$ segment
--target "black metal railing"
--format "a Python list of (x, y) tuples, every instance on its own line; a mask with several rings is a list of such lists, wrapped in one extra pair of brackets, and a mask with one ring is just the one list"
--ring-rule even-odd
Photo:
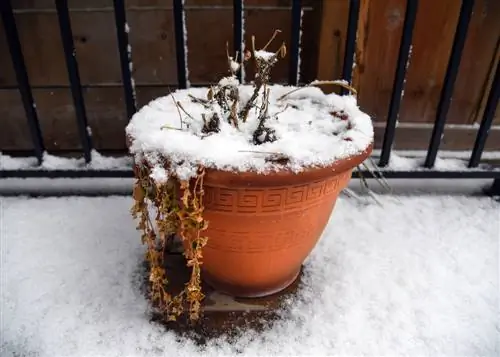
[[(388, 178), (488, 178), (495, 179), (494, 187), (500, 187), (500, 170), (493, 169), (478, 168), (498, 103), (500, 94), (499, 68), (497, 68), (477, 135), (468, 164), (468, 169), (459, 171), (442, 171), (433, 169), (441, 142), (472, 14), (474, 0), (463, 0), (458, 21), (429, 146), (423, 167), (419, 170), (407, 171), (384, 170), (384, 176)], [(23, 56), (10, 0), (1, 0), (0, 4), (2, 17), (9, 48), (33, 144), (33, 153), (41, 164), (45, 148)], [(388, 165), (394, 140), (406, 75), (407, 63), (410, 55), (413, 31), (415, 24), (419, 0), (407, 0), (406, 11), (384, 136), (378, 164), (380, 170)], [(55, 0), (60, 30), (83, 154), (86, 162), (90, 162), (92, 147), (91, 133), (88, 129), (86, 112), (79, 75), (77, 57), (74, 46), (67, 0)], [(130, 67), (130, 46), (128, 40), (128, 30), (124, 0), (113, 0), (120, 62), (127, 115), (129, 119), (137, 109)], [(175, 32), (178, 84), (178, 88), (187, 88), (189, 84), (186, 50), (186, 31), (184, 1), (180, 0), (172, 0)], [(132, 170), (52, 170), (2, 170), (0, 177), (132, 177)], [(301, 0), (292, 0), (289, 84), (299, 84), (299, 67), (301, 23), (303, 10)], [(342, 77), (350, 83), (354, 60), (360, 4), (360, 0), (350, 0)], [(234, 50), (238, 52), (240, 62), (242, 57), (243, 45), (244, 0), (233, 0), (233, 34)]]

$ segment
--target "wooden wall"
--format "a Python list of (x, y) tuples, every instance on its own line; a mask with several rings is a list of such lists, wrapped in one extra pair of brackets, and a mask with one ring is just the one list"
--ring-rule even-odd
[[(412, 48), (399, 120), (400, 124), (396, 132), (395, 147), (401, 149), (427, 149), (446, 70), (460, 8), (461, 0), (420, 0), (413, 37)], [(500, 23), (500, 0), (477, 0), (475, 6), (448, 117), (441, 148), (465, 150), (472, 148), (484, 107), (486, 89), (491, 82), (499, 55)], [(360, 105), (374, 118), (377, 129), (377, 145), (381, 144), (392, 88), (406, 8), (406, 0), (362, 0), (359, 20), (358, 41), (353, 83), (359, 92)], [(323, 5), (318, 68), (318, 78), (339, 77), (341, 72), (348, 6), (348, 0), (325, 0)], [(494, 126), (485, 147), (490, 150), (500, 150), (500, 129)], [(500, 110), (497, 110), (494, 125), (500, 125)]]
[[(122, 90), (112, 0), (69, 0), (71, 21), (88, 117), (96, 148), (104, 152), (124, 149), (124, 128), (127, 122)], [(21, 43), (47, 149), (53, 152), (66, 152), (80, 149), (75, 117), (53, 0), (12, 0)], [(415, 29), (412, 54), (396, 139), (396, 148), (419, 149), (427, 147), (459, 9), (459, 0), (421, 0)], [(373, 116), (377, 127), (377, 146), (380, 142), (389, 101), (405, 10), (405, 0), (362, 0), (355, 77), (355, 84), (359, 90), (361, 106)], [(498, 51), (500, 31), (500, 1), (478, 0), (465, 50), (448, 122), (455, 125), (446, 129), (442, 149), (470, 149), (478, 127), (472, 126), (480, 117), (484, 103), (484, 93), (493, 70), (491, 60)], [(168, 93), (168, 87), (175, 87), (177, 80), (172, 5), (170, 0), (127, 0), (127, 13), (139, 107), (156, 97)], [(232, 0), (186, 0), (187, 15), (189, 79), (194, 86), (212, 82), (226, 73), (225, 42), (232, 44)], [(303, 0), (304, 14), (301, 77), (304, 81), (340, 78), (347, 18), (348, 0)], [(0, 150), (31, 150), (31, 142), (3, 30), (0, 24)], [(245, 0), (246, 42), (255, 33), (258, 42), (265, 42), (276, 27), (281, 29), (283, 39), (289, 43), (291, 21), (290, 0)], [(273, 81), (286, 81), (288, 70), (288, 58), (275, 69)], [(500, 149), (500, 131), (494, 128), (487, 143), (487, 149)], [(500, 124), (499, 112), (494, 123)]]

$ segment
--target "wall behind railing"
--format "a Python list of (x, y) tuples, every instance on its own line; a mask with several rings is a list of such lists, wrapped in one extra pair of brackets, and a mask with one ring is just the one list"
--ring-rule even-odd
[[(127, 121), (113, 5), (113, 0), (69, 0), (68, 5), (85, 106), (94, 147), (101, 152), (123, 151), (125, 147), (123, 131)], [(81, 147), (54, 0), (11, 0), (46, 149), (51, 153), (80, 151)], [(427, 149), (447, 66), (461, 4), (459, 0), (420, 0), (412, 42), (412, 47), (398, 127), (395, 134), (395, 146), (399, 149)], [(500, 30), (500, 0), (476, 0), (447, 122), (440, 149), (469, 149), (473, 146), (478, 127), (473, 125), (481, 119), (498, 58)], [(353, 81), (360, 94), (360, 104), (375, 118), (377, 130), (377, 147), (381, 145), (393, 83), (407, 0), (360, 0), (358, 35)], [(139, 106), (177, 86), (177, 64), (172, 0), (127, 0), (126, 11), (133, 67), (132, 72)], [(349, 6), (349, 0), (302, 0), (303, 7), (300, 72), (301, 83), (315, 79), (335, 79), (341, 77)], [(206, 85), (226, 73), (225, 44), (229, 40), (229, 48), (233, 48), (233, 0), (185, 0), (187, 33), (189, 78), (191, 85)], [(0, 150), (8, 152), (31, 151), (33, 146), (9, 53), (3, 28), (0, 23)], [(291, 45), (291, 0), (244, 0), (245, 42), (254, 34), (259, 44), (264, 44), (276, 28), (283, 30), (281, 38)], [(500, 114), (498, 110), (486, 144), (486, 150), (500, 149)], [(274, 71), (273, 81), (287, 82), (289, 73), (290, 55)], [(250, 68), (246, 78), (253, 76)]]
[[(462, 4), (461, 0), (419, 0), (418, 4), (404, 89), (395, 141), (395, 148), (427, 149), (435, 119)], [(473, 10), (449, 110), (446, 120), (447, 125), (440, 148), (466, 150), (472, 147), (484, 110), (486, 99), (493, 80), (500, 55), (500, 0), (475, 0)], [(376, 119), (378, 145), (381, 144), (390, 101), (405, 17), (407, 0), (360, 0), (356, 61), (353, 82), (359, 93), (360, 104)], [(318, 76), (322, 78), (333, 78), (341, 76), (345, 34), (349, 6), (348, 1), (336, 0), (323, 0), (322, 25), (319, 46)], [(492, 129), (486, 145), (487, 150), (500, 149), (500, 110), (497, 110)]]
[[(105, 152), (111, 150), (124, 150), (124, 128), (127, 122), (122, 86), (122, 81), (112, 0), (70, 0), (68, 3), (76, 53), (89, 125), (92, 130), (93, 143), (96, 149)], [(29, 78), (37, 108), (46, 147), (49, 152), (81, 150), (55, 5), (52, 0), (13, 0), (12, 4)], [(126, 5), (133, 67), (132, 74), (136, 87), (138, 106), (142, 106), (157, 96), (168, 94), (168, 88), (177, 87), (176, 51), (172, 0), (127, 0)], [(227, 74), (226, 40), (233, 49), (233, 15), (232, 0), (187, 0), (185, 4), (188, 39), (188, 55), (189, 79), (192, 85), (206, 85)], [(16, 88), (16, 79), (2, 26), (0, 25), (0, 120), (0, 150), (30, 150), (32, 145), (19, 92)], [(282, 29), (282, 38), (289, 43), (291, 22), (290, 11), (290, 1), (274, 0), (246, 0), (244, 18), (246, 30), (245, 40), (249, 43), (250, 34), (255, 34), (261, 46), (268, 40), (275, 28)], [(316, 48), (312, 2), (318, 6), (318, 1), (305, 0), (304, 5), (304, 55), (302, 62), (303, 74), (306, 79), (313, 79), (315, 63), (311, 57)], [(289, 56), (275, 68), (273, 79), (279, 81), (287, 81)]]

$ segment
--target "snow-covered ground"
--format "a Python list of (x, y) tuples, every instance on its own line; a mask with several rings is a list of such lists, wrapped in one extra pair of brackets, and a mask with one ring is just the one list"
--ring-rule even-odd
[(458, 195), (380, 195), (381, 207), (375, 203), (363, 204), (354, 199), (342, 197), (319, 244), (308, 261), (302, 287), (292, 306), (271, 330), (247, 333), (232, 343), (222, 340), (210, 343), (203, 349), (148, 322), (147, 304), (138, 287), (142, 246), (129, 214), (131, 199), (127, 197), (68, 198), (44, 198), (0, 197), (1, 279), (1, 356), (36, 356), (40, 357), (77, 356), (210, 356), (233, 355), (240, 351), (243, 355), (496, 356), (500, 353), (499, 332), (499, 267), (500, 205), (490, 198)]

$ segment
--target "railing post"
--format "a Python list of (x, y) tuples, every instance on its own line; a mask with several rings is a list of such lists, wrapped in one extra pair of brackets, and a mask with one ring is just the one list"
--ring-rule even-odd
[(426, 158), (423, 166), (427, 168), (432, 168), (435, 162), (444, 131), (446, 120), (452, 97), (455, 83), (457, 76), (466, 39), (474, 5), (474, 0), (462, 0), (462, 4), (449, 60), (437, 109), (436, 117)]
[(290, 62), (289, 73), (289, 85), (297, 86), (299, 82), (300, 70), (300, 47), (301, 37), (300, 35), (302, 23), (302, 4), (301, 0), (292, 0), (292, 9), (291, 44)]
[(386, 125), (381, 153), (378, 165), (382, 167), (386, 166), (389, 162), (391, 152), (394, 139), (397, 121), (399, 116), (400, 104), (403, 96), (404, 84), (411, 46), (418, 5), (418, 0), (408, 0), (399, 51), (396, 71)]
[[(351, 82), (352, 76), (352, 69), (354, 61), (354, 57), (356, 48), (356, 37), (358, 25), (358, 21), (360, 5), (360, 0), (350, 0), (349, 3), (348, 24), (347, 31), (345, 46), (343, 66), (342, 71), (342, 79), (348, 82)], [(348, 90), (344, 88), (341, 88), (341, 94), (344, 95), (348, 93)]]
[(74, 45), (67, 0), (55, 0), (59, 24), (65, 58), (71, 89), (80, 138), (86, 163), (90, 163), (91, 159), (92, 143), (90, 131), (87, 122), (87, 118), (78, 67)]
[(187, 36), (186, 31), (185, 15), (184, 0), (173, 0), (174, 27), (175, 33), (176, 55), (177, 65), (178, 87), (181, 89), (186, 89), (188, 86), (187, 55)]
[(243, 21), (244, 16), (243, 5), (243, 0), (233, 0), (233, 43), (234, 53), (238, 53), (239, 59), (238, 57), (237, 61), (240, 65), (240, 69), (237, 74), (237, 77), (240, 82), (243, 80), (243, 61), (244, 57), (243, 48)]
[(134, 89), (132, 82), (131, 71), (131, 54), (129, 50), (128, 32), (129, 28), (126, 19), (126, 13), (124, 0), (113, 0), (118, 46), (121, 67), (125, 98), (127, 112), (127, 116), (129, 120), (136, 111), (136, 103)]
[(490, 196), (495, 197), (500, 197), (500, 179), (496, 178), (498, 179), (494, 179), (493, 184), (488, 188), (487, 188), (485, 193)]
[(10, 0), (0, 0), (0, 9), (9, 49), (18, 85), (28, 124), (33, 145), (34, 152), (40, 166), (42, 162), (45, 149), (35, 104), (32, 93), (21, 47), (17, 29)]
[(497, 65), (495, 76), (490, 91), (477, 135), (472, 153), (468, 165), (469, 168), (478, 167), (486, 142), (497, 108), (500, 96), (500, 65)]

